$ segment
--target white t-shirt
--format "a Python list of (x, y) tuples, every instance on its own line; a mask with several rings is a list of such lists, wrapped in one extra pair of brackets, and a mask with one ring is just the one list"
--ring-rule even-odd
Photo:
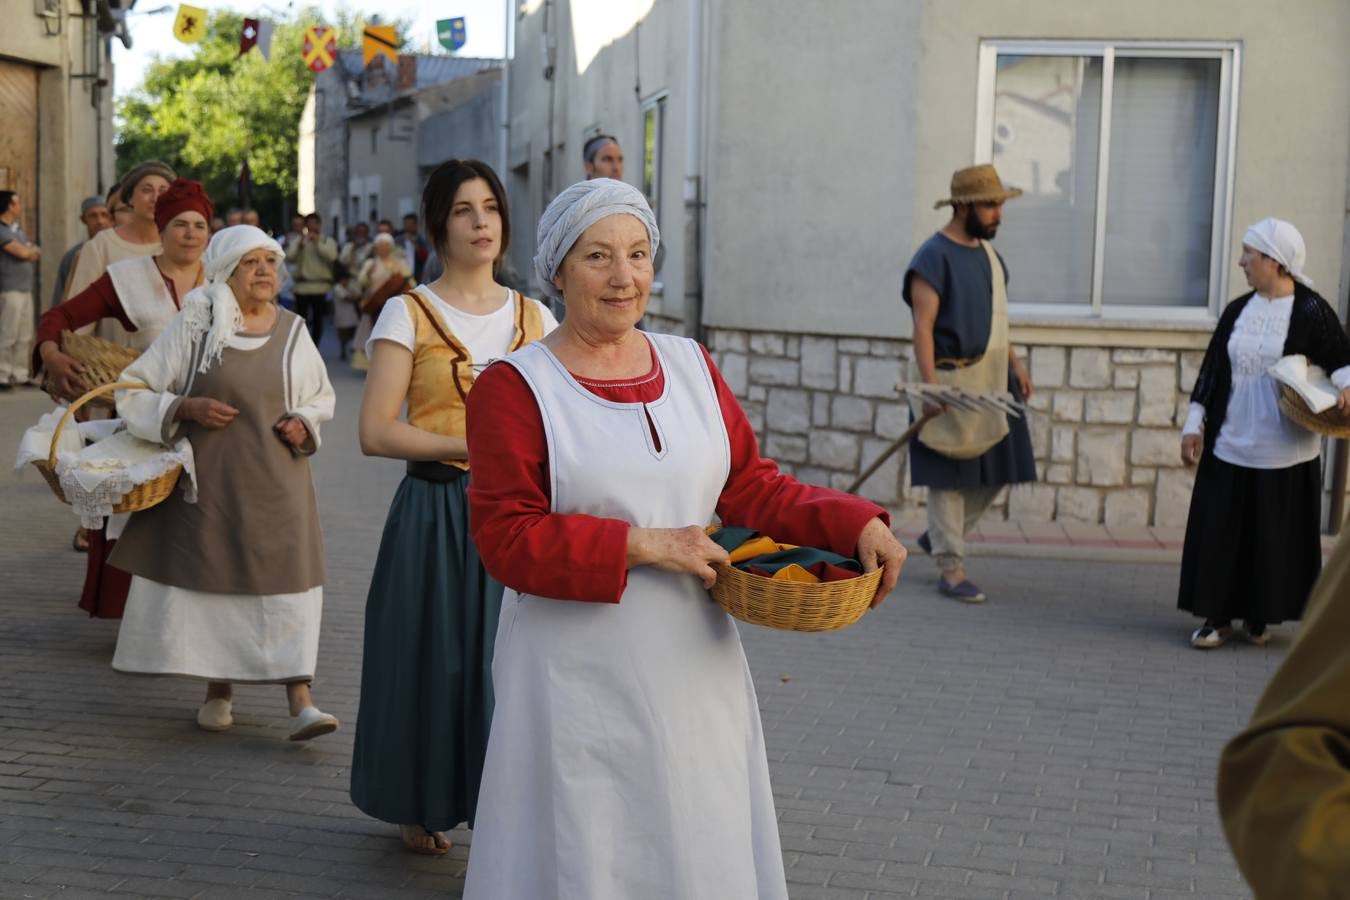
[[(1227, 347), (1232, 371), (1232, 387), (1224, 420), (1214, 447), (1214, 455), (1230, 464), (1259, 469), (1286, 468), (1316, 458), (1320, 452), (1321, 436), (1287, 419), (1278, 408), (1279, 385), (1268, 371), (1283, 355), (1294, 299), (1293, 295), (1270, 299), (1254, 294), (1235, 322)], [(1192, 402), (1183, 434), (1200, 433), (1203, 426), (1204, 406)], [(1350, 385), (1350, 366), (1330, 374), (1332, 380), (1340, 390)]]
[[(490, 361), (506, 355), (515, 336), (515, 292), (503, 287), (504, 301), (496, 311), (482, 315), (475, 315), (464, 312), (445, 302), (423, 283), (414, 290), (440, 318), (444, 327), (467, 348), (474, 363), (475, 374), (481, 371)], [(384, 305), (366, 346), (367, 354), (373, 356), (373, 343), (378, 340), (389, 340), (415, 352), (416, 329), (404, 302), (395, 298)], [(524, 302), (535, 304), (542, 317), (544, 335), (557, 328), (557, 321), (547, 307), (526, 297)]]

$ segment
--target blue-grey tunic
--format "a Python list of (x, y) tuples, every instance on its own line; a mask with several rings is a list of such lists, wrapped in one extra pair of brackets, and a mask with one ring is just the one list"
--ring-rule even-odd
[[(906, 303), (912, 306), (911, 281), (916, 274), (935, 287), (941, 300), (934, 328), (935, 358), (970, 359), (984, 353), (991, 329), (992, 305), (992, 269), (983, 248), (962, 246), (939, 232), (930, 237), (916, 252), (905, 273), (902, 294)], [(917, 438), (910, 445), (911, 484), (949, 490), (953, 489), (1036, 481), (1034, 458), (1026, 419), (1009, 416), (1009, 434), (1001, 442), (979, 457), (965, 460), (952, 459), (928, 448)], [(1010, 368), (1007, 387), (1018, 400), (1023, 400)], [(1001, 256), (1005, 277), (1008, 282), (1008, 269)]]

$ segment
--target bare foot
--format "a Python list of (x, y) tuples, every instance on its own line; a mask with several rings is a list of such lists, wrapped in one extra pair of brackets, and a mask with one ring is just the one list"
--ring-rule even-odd
[(400, 833), (404, 845), (413, 852), (421, 854), (437, 856), (445, 855), (453, 844), (443, 833), (430, 831), (419, 825), (399, 825)]

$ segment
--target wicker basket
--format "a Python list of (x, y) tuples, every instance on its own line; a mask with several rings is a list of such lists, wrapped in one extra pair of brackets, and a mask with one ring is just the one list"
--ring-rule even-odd
[[(776, 580), (748, 573), (729, 565), (716, 565), (717, 580), (710, 592), (714, 600), (728, 613), (741, 621), (777, 629), (804, 632), (815, 632), (839, 630), (855, 623), (867, 612), (884, 572), (880, 569), (851, 579), (813, 584)], [(709, 526), (708, 533), (715, 531), (721, 526)]]
[(1313, 413), (1299, 394), (1287, 385), (1282, 385), (1278, 402), (1281, 412), (1295, 423), (1309, 430), (1336, 438), (1350, 438), (1350, 417), (1333, 407), (1321, 413)]
[[(83, 381), (91, 389), (115, 382), (123, 370), (141, 354), (137, 350), (119, 345), (97, 337), (64, 330), (60, 336), (60, 351), (72, 358), (84, 368)], [(112, 397), (101, 395), (89, 402), (92, 406), (109, 409), (113, 407)]]
[[(56, 470), (56, 459), (59, 437), (77, 409), (98, 397), (120, 389), (144, 389), (146, 385), (136, 382), (112, 382), (93, 389), (71, 404), (54, 430), (49, 455), (46, 461), (34, 461), (33, 465), (38, 469), (56, 496), (64, 503), (69, 503), (61, 486)], [(182, 471), (182, 465), (177, 465), (157, 477), (134, 487), (111, 510), (116, 513), (133, 512), (153, 507), (168, 497), (174, 488)]]

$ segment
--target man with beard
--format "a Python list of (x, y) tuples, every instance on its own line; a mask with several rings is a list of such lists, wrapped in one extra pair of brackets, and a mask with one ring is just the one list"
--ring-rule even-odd
[[(951, 179), (951, 196), (934, 207), (953, 206), (951, 220), (919, 248), (905, 272), (902, 294), (913, 313), (913, 352), (907, 381), (955, 386), (978, 392), (1011, 390), (1017, 399), (1029, 398), (1032, 388), (1027, 371), (1015, 354), (1008, 338), (1006, 268), (990, 244), (999, 229), (1004, 202), (1023, 193), (1017, 188), (1005, 188), (992, 164), (958, 170)], [(911, 483), (928, 489), (928, 530), (917, 540), (922, 549), (934, 557), (941, 573), (937, 589), (945, 596), (971, 603), (983, 602), (987, 596), (965, 575), (965, 537), (1005, 485), (1035, 480), (1034, 457), (1025, 420), (994, 412), (958, 409), (929, 403), (914, 412), (932, 416), (910, 447)]]

